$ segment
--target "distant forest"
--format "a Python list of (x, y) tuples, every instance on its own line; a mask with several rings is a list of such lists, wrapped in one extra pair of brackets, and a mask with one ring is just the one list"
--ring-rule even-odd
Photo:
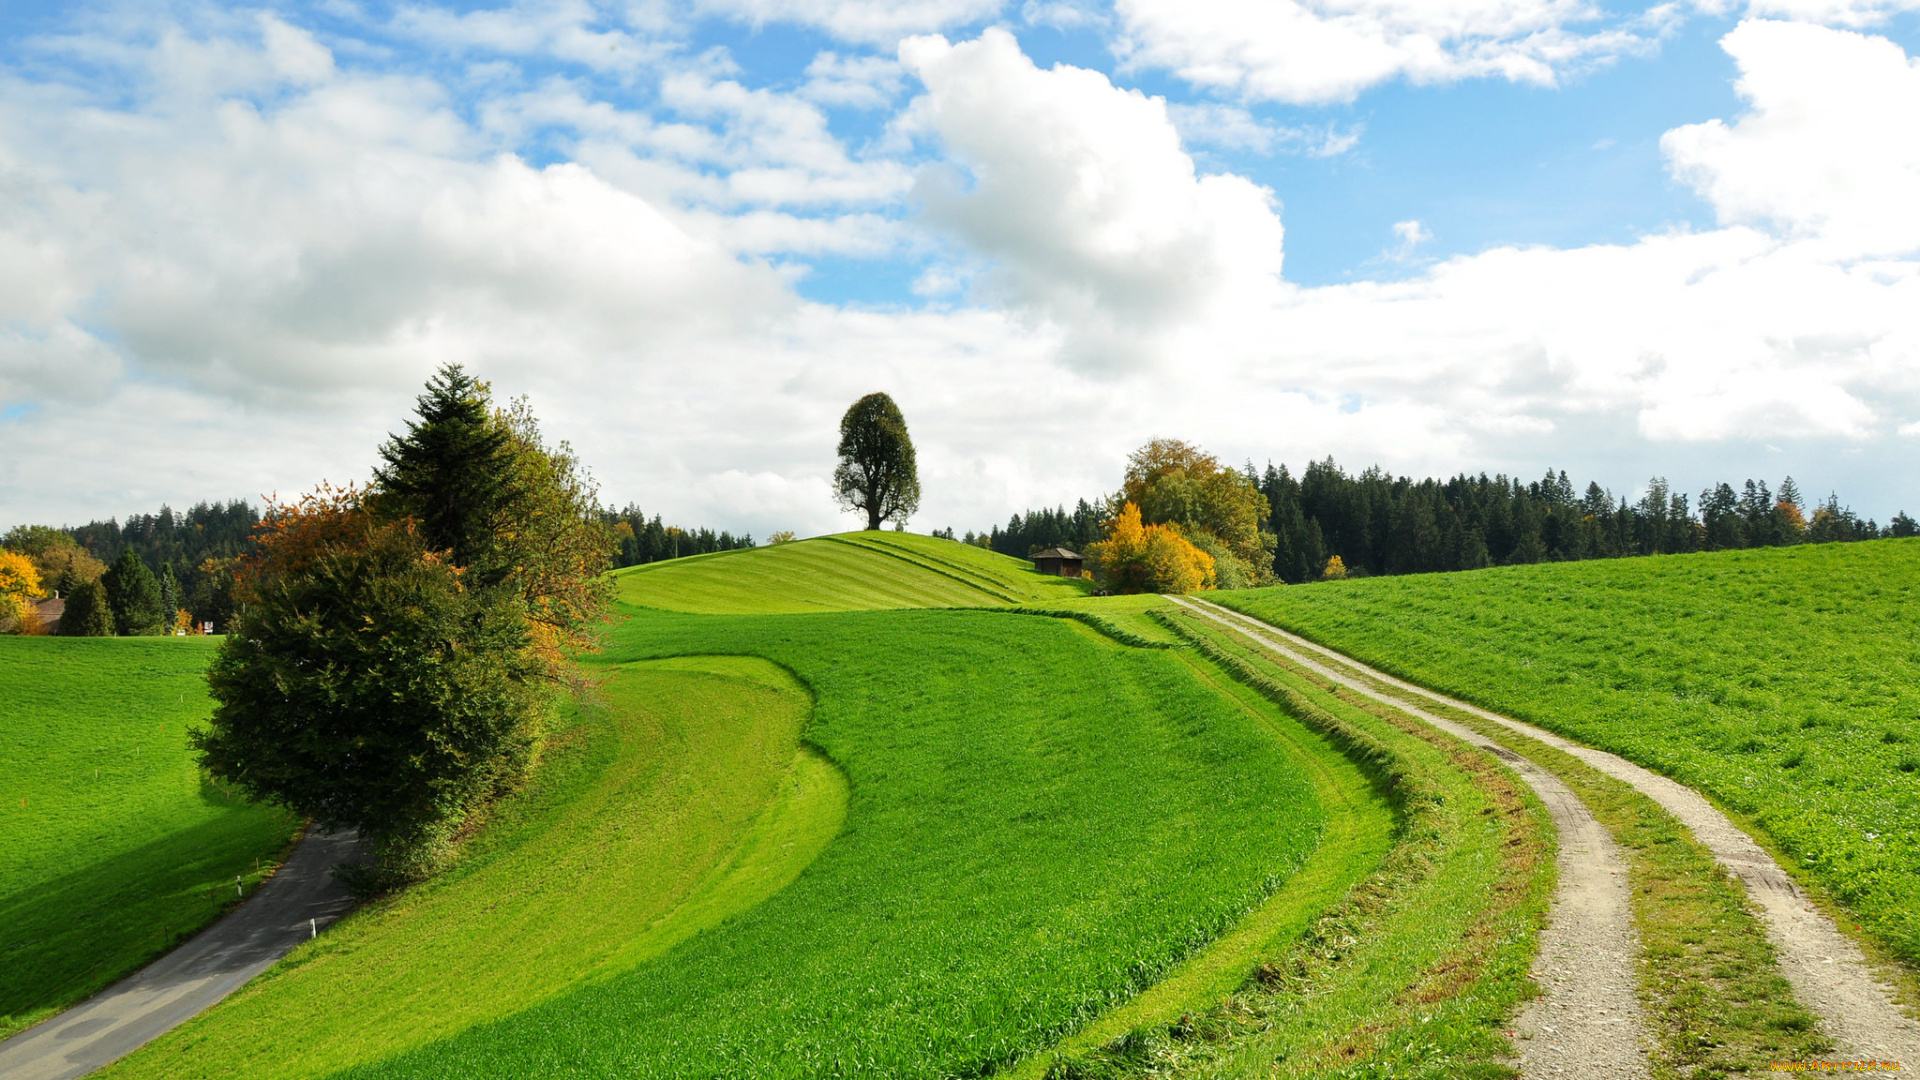
[[(221, 503), (200, 502), (183, 513), (164, 505), (158, 511), (60, 529), (96, 559), (108, 565), (130, 548), (156, 573), (170, 566), (179, 584), (179, 601), (196, 623), (210, 621), (223, 628), (233, 613), (232, 561), (251, 549), (253, 532), (262, 515), (245, 499)], [(613, 533), (617, 548), (613, 565), (623, 567), (677, 557), (755, 546), (752, 536), (665, 525), (658, 513), (649, 518), (631, 504), (619, 511), (602, 510), (602, 520)]]
[[(1790, 476), (1775, 493), (1766, 483), (1749, 480), (1740, 489), (1722, 482), (1701, 492), (1697, 503), (1656, 477), (1639, 500), (1631, 503), (1592, 482), (1579, 494), (1563, 470), (1529, 483), (1502, 475), (1459, 475), (1448, 480), (1395, 478), (1376, 467), (1351, 476), (1330, 458), (1310, 464), (1297, 479), (1283, 466), (1245, 472), (1267, 498), (1274, 573), (1288, 584), (1316, 580), (1337, 555), (1348, 574), (1380, 575), (1473, 569), (1495, 565), (1913, 536), (1920, 526), (1902, 511), (1884, 527), (1843, 507), (1835, 496), (1808, 505)], [(1079, 550), (1105, 536), (1106, 499), (1013, 515), (1006, 526), (955, 538), (1020, 558), (1055, 545)]]
[(614, 564), (616, 568), (642, 564), (691, 555), (754, 547), (755, 542), (750, 534), (744, 533), (737, 537), (726, 531), (716, 532), (706, 528), (691, 530), (663, 524), (657, 513), (649, 520), (637, 506), (630, 503), (620, 511), (603, 511), (603, 519), (613, 532), (617, 546)]

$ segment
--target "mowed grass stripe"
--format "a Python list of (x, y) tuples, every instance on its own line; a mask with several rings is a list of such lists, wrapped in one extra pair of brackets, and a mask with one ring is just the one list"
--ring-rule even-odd
[(1133, 1031), (1056, 1066), (1053, 1076), (1069, 1078), (1176, 1077), (1504, 1077), (1512, 1050), (1499, 1026), (1529, 994), (1528, 968), (1553, 877), (1553, 834), (1544, 810), (1516, 778), (1491, 758), (1404, 715), (1347, 694), (1250, 646), (1236, 635), (1180, 611), (1165, 622), (1211, 661), (1291, 715), (1340, 742), (1390, 794), (1400, 815), (1393, 845), (1380, 867), (1293, 940), (1277, 939), (1262, 953), (1256, 975), (1211, 1008)]
[(932, 568), (941, 568), (988, 588), (1009, 593), (1013, 602), (1027, 602), (1040, 597), (1071, 598), (1083, 595), (1083, 589), (1071, 580), (1037, 574), (1029, 560), (1006, 556), (984, 549), (935, 538), (906, 533), (866, 532), (857, 534), (845, 534), (832, 538), (841, 542), (856, 543), (902, 557)]
[(0, 636), (0, 757), (7, 765), (0, 773), (0, 1038), (91, 995), (195, 932), (236, 900), (236, 875), (250, 893), (296, 836), (297, 823), (280, 811), (247, 806), (205, 783), (187, 744), (187, 729), (210, 709), (203, 674), (217, 641), (204, 638), (97, 639)]
[(1502, 568), (1469, 573), (1390, 578), (1218, 595), (1219, 600), (1405, 678), (1613, 752), (1692, 786), (1755, 826), (1785, 863), (1846, 906), (1884, 949), (1910, 964), (1920, 963), (1920, 624), (1911, 615), (1920, 598), (1920, 539)]
[[(1274, 893), (1206, 950), (1188, 959), (1138, 997), (1103, 1014), (1064, 1039), (1048, 1053), (1031, 1058), (1007, 1074), (1013, 1080), (1036, 1080), (1056, 1068), (1066, 1069), (1089, 1052), (1138, 1032), (1177, 1027), (1182, 1019), (1222, 1005), (1247, 983), (1259, 965), (1291, 949), (1308, 925), (1376, 869), (1392, 846), (1401, 823), (1374, 781), (1328, 737), (1302, 726), (1298, 720), (1206, 660), (1187, 650), (1179, 657), (1212, 689), (1237, 703), (1296, 755), (1326, 812), (1326, 826), (1308, 861)], [(1169, 637), (1175, 636), (1150, 619), (1139, 618)]]
[(418, 888), (355, 914), (228, 1001), (103, 1075), (169, 1077), (314, 1077), (396, 1054), (521, 1009), (593, 976), (627, 969), (763, 901), (787, 885), (838, 833), (846, 811), (846, 784), (838, 769), (799, 743), (811, 702), (792, 676), (761, 659), (704, 657), (612, 667), (600, 692), (605, 707), (586, 711), (554, 745), (534, 787), (506, 801), (453, 870)]
[[(1037, 574), (1019, 560), (946, 540), (870, 531), (644, 565), (616, 572), (613, 576), (618, 596), (628, 603), (670, 611), (703, 614), (786, 614), (923, 607), (960, 607), (1035, 602), (1083, 595), (1075, 582)], [(952, 549), (930, 557), (929, 549)]]
[(1203, 683), (1170, 651), (1125, 648), (1061, 619), (975, 611), (858, 612), (804, 617), (690, 617), (638, 611), (618, 631), (609, 660), (752, 649), (798, 674), (817, 697), (809, 738), (846, 770), (852, 793), (845, 832), (790, 886), (757, 908), (650, 961), (415, 1052), (340, 1073), (352, 1077), (453, 1076), (794, 1077), (842, 1074), (940, 1078), (1003, 1067), (1135, 995), (1234, 925), (1301, 866), (1320, 836), (1323, 812), (1293, 756), (1250, 714)]
[(1009, 592), (997, 581), (963, 568), (943, 566), (934, 561), (894, 547), (841, 537), (828, 537), (827, 541), (855, 547), (904, 562), (912, 566), (949, 578), (976, 589), (1007, 603), (1017, 603), (1021, 598)]

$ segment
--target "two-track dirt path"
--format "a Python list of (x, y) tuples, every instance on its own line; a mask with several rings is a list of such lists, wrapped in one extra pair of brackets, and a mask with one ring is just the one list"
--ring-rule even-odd
[(1289, 632), (1210, 603), (1185, 600), (1185, 606), (1230, 627), (1290, 660), (1342, 685), (1433, 723), (1437, 718), (1418, 709), (1419, 701), (1435, 702), (1476, 716), (1571, 754), (1601, 772), (1631, 785), (1679, 819), (1728, 871), (1740, 879), (1759, 908), (1782, 970), (1800, 1001), (1814, 1013), (1842, 1059), (1903, 1062), (1910, 1069), (1920, 1064), (1920, 1024), (1904, 1013), (1853, 942), (1840, 932), (1831, 919), (1806, 899), (1770, 855), (1697, 792), (1613, 754), (1580, 745), (1547, 731), (1408, 683)]
[(354, 859), (359, 844), (352, 834), (325, 835), (310, 829), (282, 867), (246, 902), (178, 948), (84, 1002), (0, 1043), (0, 1078), (7, 1080), (68, 1080), (104, 1067), (212, 1006), (284, 956), (291, 949), (344, 914), (352, 899), (329, 872), (334, 865)]
[[(1635, 965), (1639, 952), (1624, 861), (1605, 828), (1596, 821), (1583, 802), (1550, 772), (1467, 727), (1397, 699), (1386, 703), (1497, 757), (1510, 766), (1542, 798), (1559, 836), (1558, 877), (1533, 974), (1544, 994), (1527, 1006), (1516, 1022), (1521, 1035), (1519, 1068), (1524, 1077), (1599, 1080), (1648, 1076), (1648, 1040), (1636, 987)], [(1174, 602), (1251, 640), (1259, 646), (1334, 683), (1386, 701), (1352, 677), (1294, 649), (1274, 628), (1218, 606), (1173, 596)]]

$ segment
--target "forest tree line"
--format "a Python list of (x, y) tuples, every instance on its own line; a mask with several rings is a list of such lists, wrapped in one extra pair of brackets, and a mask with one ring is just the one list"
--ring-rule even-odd
[[(1856, 514), (1834, 495), (1809, 503), (1790, 476), (1774, 491), (1763, 481), (1712, 485), (1695, 499), (1655, 477), (1637, 501), (1620, 497), (1592, 482), (1578, 492), (1565, 471), (1550, 471), (1531, 483), (1503, 475), (1457, 475), (1450, 479), (1395, 477), (1376, 467), (1351, 475), (1330, 458), (1310, 463), (1297, 478), (1283, 465), (1258, 471), (1249, 463), (1241, 474), (1266, 500), (1260, 543), (1270, 553), (1272, 577), (1293, 584), (1329, 575), (1379, 575), (1475, 569), (1486, 566), (1915, 536), (1920, 526), (1903, 511), (1884, 526)], [(1113, 497), (1013, 515), (1006, 526), (957, 538), (1018, 558), (1057, 545), (1081, 551), (1108, 537), (1108, 523), (1120, 510)]]
[[(181, 513), (164, 504), (158, 511), (72, 526), (17, 525), (0, 537), (0, 548), (25, 557), (36, 566), (39, 595), (81, 600), (81, 611), (66, 632), (86, 634), (152, 634), (212, 624), (220, 633), (235, 615), (234, 570), (238, 559), (252, 551), (263, 514), (247, 501), (238, 499), (226, 502), (200, 502)], [(752, 535), (668, 525), (657, 512), (650, 519), (631, 503), (619, 511), (603, 508), (596, 511), (613, 536), (613, 566), (624, 567), (672, 558), (756, 546)], [(147, 573), (137, 574), (130, 563), (110, 578), (113, 568), (130, 555)], [(97, 605), (107, 612), (105, 621), (86, 617)], [(87, 586), (99, 586), (97, 598)]]

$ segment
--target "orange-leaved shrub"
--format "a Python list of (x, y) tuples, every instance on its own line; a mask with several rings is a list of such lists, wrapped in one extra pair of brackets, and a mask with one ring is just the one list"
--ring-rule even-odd
[(1108, 538), (1089, 545), (1086, 555), (1097, 564), (1108, 587), (1118, 593), (1154, 592), (1183, 594), (1214, 587), (1215, 569), (1213, 558), (1189, 542), (1174, 525), (1144, 525), (1138, 506), (1129, 500), (1108, 524)]

